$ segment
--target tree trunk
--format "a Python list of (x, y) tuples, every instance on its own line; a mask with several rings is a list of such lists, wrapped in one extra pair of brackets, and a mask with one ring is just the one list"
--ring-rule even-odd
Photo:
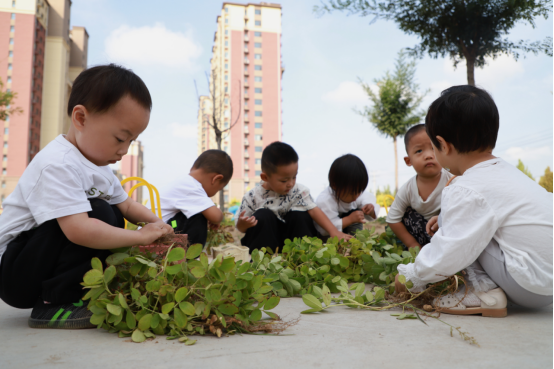
[(474, 69), (475, 71), (475, 58), (471, 56), (467, 57), (466, 55), (467, 78), (468, 85), (475, 86)]
[[(224, 189), (223, 188), (220, 192), (219, 190), (219, 203), (220, 209), (223, 213), (225, 210), (224, 191)], [(216, 133), (216, 141), (218, 149), (218, 150), (222, 150), (221, 143), (222, 145), (222, 135), (221, 131), (216, 130), (215, 135)]]
[(393, 136), (394, 147), (395, 161), (395, 197), (398, 190), (398, 163), (397, 144), (397, 135)]

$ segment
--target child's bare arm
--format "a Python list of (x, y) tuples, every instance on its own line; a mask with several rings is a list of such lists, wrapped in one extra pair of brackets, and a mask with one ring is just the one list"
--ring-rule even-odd
[(149, 223), (158, 223), (164, 225), (168, 233), (173, 233), (173, 229), (159, 218), (150, 210), (141, 204), (135, 201), (129, 197), (125, 201), (121, 203), (116, 205), (126, 219), (131, 223), (136, 224), (140, 222)]
[(396, 235), (408, 248), (416, 247), (421, 247), (421, 246), (417, 241), (408, 231), (405, 226), (402, 222), (398, 222), (400, 223), (391, 223), (387, 224), (389, 225), (391, 229)]
[(330, 237), (338, 237), (339, 239), (343, 239), (347, 240), (353, 237), (346, 234), (337, 230), (337, 229), (332, 223), (327, 216), (319, 207), (316, 207), (308, 211), (308, 213), (315, 222), (324, 229), (328, 232)]
[(358, 210), (353, 212), (349, 215), (343, 218), (342, 219), (342, 228), (344, 229), (352, 224), (357, 223), (364, 223), (365, 221), (364, 213), (362, 211)]
[(122, 247), (151, 244), (154, 240), (169, 232), (166, 226), (159, 223), (150, 223), (138, 231), (127, 230), (115, 227), (95, 218), (90, 218), (87, 213), (82, 213), (58, 218), (58, 222), (65, 236), (72, 242), (78, 245), (95, 249), (110, 249)]
[(224, 218), (224, 216), (221, 210), (215, 206), (215, 205), (203, 211), (202, 213), (206, 219), (210, 222), (214, 224), (218, 224), (222, 222)]

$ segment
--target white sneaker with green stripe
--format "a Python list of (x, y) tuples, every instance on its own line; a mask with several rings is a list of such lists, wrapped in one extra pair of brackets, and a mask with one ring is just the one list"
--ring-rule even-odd
[(80, 299), (78, 303), (59, 304), (61, 305), (46, 304), (42, 301), (39, 301), (35, 304), (28, 322), (29, 327), (34, 328), (67, 329), (75, 329), (92, 328), (97, 327), (90, 323), (90, 318), (93, 314), (87, 309), (87, 305)]

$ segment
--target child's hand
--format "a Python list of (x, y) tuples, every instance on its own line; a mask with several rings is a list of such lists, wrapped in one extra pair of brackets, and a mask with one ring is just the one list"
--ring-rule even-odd
[(355, 211), (348, 216), (350, 219), (350, 224), (359, 223), (365, 223), (366, 219), (365, 221), (364, 212), (359, 210), (358, 210), (356, 211)]
[(438, 230), (439, 229), (438, 222), (438, 216), (433, 216), (428, 222), (426, 226), (426, 230), (428, 234), (432, 237)]
[(173, 233), (173, 229), (168, 225), (164, 223), (160, 222), (154, 223), (148, 223), (138, 231), (141, 235), (142, 241), (139, 243), (142, 245), (148, 245), (154, 242), (155, 240), (168, 233)]
[(239, 216), (236, 227), (240, 232), (245, 233), (247, 229), (248, 229), (257, 225), (258, 221), (254, 216), (247, 217), (245, 216), (244, 215), (246, 211), (243, 211)]
[(152, 224), (157, 224), (163, 226), (166, 231), (167, 231), (166, 234), (174, 234), (174, 229), (168, 224), (164, 222), (161, 219), (157, 221)]
[(375, 213), (374, 205), (372, 204), (367, 204), (362, 207), (362, 209), (363, 213), (372, 217), (372, 218), (376, 218)]
[(346, 234), (337, 230), (336, 232), (333, 232), (333, 234), (330, 234), (330, 238), (337, 237), (338, 237), (339, 240), (343, 239), (347, 241), (351, 239), (353, 236)]

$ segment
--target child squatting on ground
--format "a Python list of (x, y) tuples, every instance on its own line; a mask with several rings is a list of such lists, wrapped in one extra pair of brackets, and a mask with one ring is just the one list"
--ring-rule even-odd
[(298, 155), (290, 145), (282, 142), (274, 142), (266, 147), (262, 153), (261, 174), (261, 183), (244, 195), (236, 222), (236, 228), (245, 235), (241, 241), (241, 245), (249, 247), (250, 251), (264, 247), (269, 247), (274, 250), (283, 246), (286, 239), (293, 239), (297, 237), (316, 237), (317, 233), (314, 222), (326, 230), (331, 237), (347, 239), (352, 237), (339, 231), (329, 219), (313, 201), (308, 188), (295, 182), (298, 170)]
[[(328, 177), (329, 181), (329, 186), (317, 197), (316, 204), (325, 214), (330, 220), (337, 230), (350, 235), (355, 235), (356, 231), (363, 229), (363, 224), (367, 220), (375, 220), (380, 208), (376, 203), (376, 199), (374, 195), (364, 190), (367, 188), (369, 178), (365, 165), (357, 156), (351, 154), (347, 154), (336, 159), (331, 166)], [(326, 238), (330, 235), (326, 230), (317, 224), (315, 224), (316, 228), (321, 235)]]
[[(457, 177), (443, 190), (441, 215), (430, 219), (426, 229), (432, 236), (431, 242), (421, 250), (414, 263), (398, 266), (398, 272), (413, 283), (412, 292), (422, 291), (428, 283), (438, 282), (463, 270), (467, 273), (466, 280), (470, 289), (464, 299), (465, 287), (453, 295), (448, 295), (435, 302), (444, 312), (454, 314), (479, 314), (497, 317), (507, 316), (507, 300), (524, 307), (537, 308), (552, 304), (553, 284), (552, 246), (553, 242), (553, 196), (512, 165), (491, 154), (496, 143), (499, 126), (499, 114), (493, 99), (486, 91), (472, 86), (456, 86), (443, 91), (440, 97), (432, 103), (428, 110), (425, 126), (433, 145), (437, 161)], [(396, 281), (397, 292), (405, 287)]]
[[(149, 244), (165, 234), (173, 232), (172, 228), (159, 219), (147, 208), (129, 198), (108, 165), (118, 162), (127, 152), (129, 146), (148, 126), (152, 104), (149, 92), (142, 80), (131, 71), (112, 64), (105, 66), (97, 66), (84, 71), (75, 79), (69, 99), (68, 114), (72, 120), (67, 135), (60, 135), (36, 155), (24, 172), (14, 191), (4, 202), (4, 210), (0, 218), (0, 298), (10, 306), (24, 309), (33, 308), (28, 325), (34, 328), (82, 328), (95, 327), (90, 322), (91, 313), (81, 299), (83, 295), (81, 283), (85, 273), (91, 269), (91, 258), (96, 257), (103, 261), (112, 253), (108, 249)], [(144, 222), (148, 224), (139, 231), (124, 230), (124, 217), (133, 223)]]
[(188, 235), (188, 241), (192, 244), (205, 244), (207, 237), (208, 221), (214, 225), (219, 225), (224, 218), (222, 211), (216, 207), (210, 198), (225, 187), (231, 179), (233, 172), (233, 164), (229, 155), (222, 150), (207, 150), (198, 157), (189, 173), (174, 181), (169, 188), (160, 194), (160, 202), (163, 220), (174, 228), (175, 233)]
[(425, 124), (419, 124), (410, 128), (404, 136), (405, 147), (408, 156), (404, 158), (406, 165), (413, 167), (417, 175), (413, 177), (399, 189), (387, 215), (387, 222), (391, 229), (407, 248), (422, 247), (430, 242), (430, 237), (426, 230), (426, 226), (429, 219), (439, 214), (441, 207), (441, 194), (445, 186), (452, 176), (449, 172), (445, 171), (436, 160), (431, 141), (425, 130)]

